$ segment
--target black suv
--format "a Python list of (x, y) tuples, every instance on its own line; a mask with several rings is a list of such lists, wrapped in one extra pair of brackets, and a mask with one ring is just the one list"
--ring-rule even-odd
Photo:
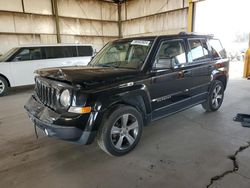
[(38, 70), (35, 80), (35, 91), (25, 106), (29, 116), (36, 126), (43, 130), (46, 135), (57, 137), (61, 139), (84, 144), (91, 144), (96, 136), (100, 147), (106, 152), (112, 155), (118, 156), (126, 154), (136, 146), (141, 136), (143, 127), (150, 122), (164, 117), (199, 104), (207, 111), (215, 111), (219, 109), (222, 103), (228, 79), (228, 60), (225, 52), (219, 40), (209, 35), (202, 35), (181, 33), (176, 35), (141, 37), (121, 39), (108, 43), (86, 67), (51, 68)]

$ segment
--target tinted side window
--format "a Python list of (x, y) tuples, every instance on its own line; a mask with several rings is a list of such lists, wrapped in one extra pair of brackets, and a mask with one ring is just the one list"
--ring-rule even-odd
[(174, 61), (174, 64), (177, 65), (181, 64), (186, 63), (186, 56), (184, 46), (184, 42), (182, 41), (167, 41), (162, 43), (160, 48), (156, 57), (156, 59), (171, 59), (169, 60)]
[(61, 47), (62, 51), (63, 51), (64, 57), (77, 57), (77, 55), (76, 46), (64, 46), (66, 47)]
[(91, 46), (77, 46), (78, 52), (78, 56), (92, 56), (93, 54), (93, 50)]
[(63, 58), (65, 55), (63, 48), (66, 48), (64, 47), (45, 47), (45, 51), (46, 59), (57, 58)]
[[(192, 39), (188, 40), (188, 41), (190, 49), (190, 52), (188, 54), (189, 62), (191, 61), (195, 62), (203, 60), (208, 58), (208, 51), (207, 46), (205, 40), (204, 39), (203, 45), (201, 41), (202, 40), (196, 39)], [(204, 46), (205, 44), (206, 46)]]
[(212, 39), (209, 41), (209, 45), (210, 43), (213, 58), (216, 59), (227, 58), (227, 56), (225, 50), (222, 46), (219, 40), (217, 39)]
[(46, 47), (45, 50), (46, 57), (47, 59), (56, 58), (60, 58), (73, 57), (77, 57), (77, 55), (76, 46), (56, 46), (54, 47)]

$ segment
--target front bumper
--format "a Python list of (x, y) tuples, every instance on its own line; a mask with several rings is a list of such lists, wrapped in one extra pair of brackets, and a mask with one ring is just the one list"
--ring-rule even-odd
[[(85, 115), (71, 116), (67, 116), (57, 113), (49, 108), (45, 106), (38, 100), (33, 96), (31, 97), (24, 107), (27, 111), (29, 117), (34, 124), (36, 126), (42, 130), (47, 136), (51, 136), (56, 137), (60, 139), (74, 142), (82, 144), (88, 144), (92, 143), (96, 135), (96, 131), (92, 131), (89, 127), (89, 123), (94, 121), (90, 118), (94, 117), (90, 115)], [(88, 128), (86, 131), (86, 126)]]

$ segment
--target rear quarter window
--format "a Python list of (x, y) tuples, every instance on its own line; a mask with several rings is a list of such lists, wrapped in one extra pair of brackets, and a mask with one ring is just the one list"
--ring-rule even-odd
[(216, 39), (210, 39), (209, 41), (209, 45), (210, 45), (213, 58), (216, 59), (227, 58), (226, 52), (221, 43), (220, 40)]

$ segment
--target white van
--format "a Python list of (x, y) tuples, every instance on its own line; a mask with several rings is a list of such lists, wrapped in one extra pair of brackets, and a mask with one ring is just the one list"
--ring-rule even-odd
[(72, 44), (58, 44), (54, 45), (41, 45), (23, 46), (12, 49), (2, 56), (0, 58), (0, 97), (7, 93), (8, 89), (12, 87), (34, 84), (34, 71), (38, 69), (52, 67), (73, 66), (78, 65), (83, 66), (87, 65), (90, 61), (94, 53), (92, 45)]

